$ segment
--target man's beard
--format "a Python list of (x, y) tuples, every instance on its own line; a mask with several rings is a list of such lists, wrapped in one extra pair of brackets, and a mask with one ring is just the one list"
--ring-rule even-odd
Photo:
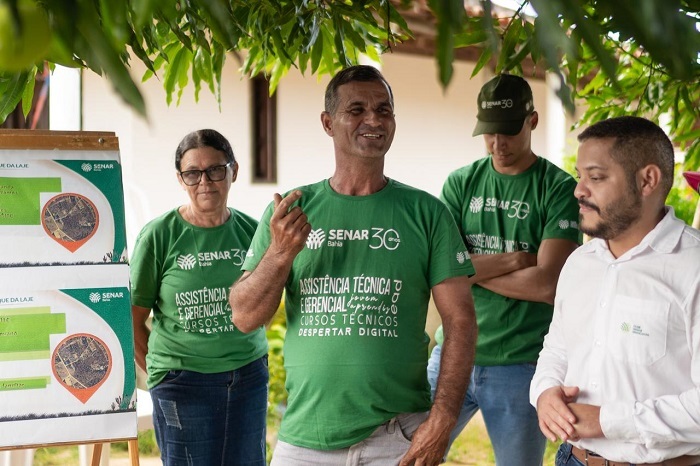
[(597, 224), (587, 227), (583, 225), (583, 216), (580, 215), (579, 227), (580, 231), (589, 236), (609, 240), (618, 236), (630, 227), (640, 217), (641, 203), (641, 199), (634, 193), (629, 193), (627, 196), (610, 204), (603, 209), (600, 208), (583, 200), (579, 200), (579, 204), (590, 208), (596, 211), (599, 217)]

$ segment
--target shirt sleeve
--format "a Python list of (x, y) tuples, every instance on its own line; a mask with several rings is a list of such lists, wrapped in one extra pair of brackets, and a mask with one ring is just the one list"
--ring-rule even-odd
[(134, 249), (130, 259), (130, 263), (131, 301), (133, 305), (149, 309), (152, 309), (156, 302), (161, 279), (161, 265), (157, 259), (152, 234), (153, 236), (153, 230), (144, 228), (139, 234), (136, 240)]
[(463, 184), (460, 178), (455, 171), (449, 175), (444, 184), (440, 196), (441, 201), (446, 205), (448, 210), (452, 215), (457, 226), (461, 237), (465, 234), (462, 230), (462, 205), (464, 197), (463, 188)]
[(270, 203), (263, 214), (258, 225), (246, 255), (246, 259), (241, 267), (243, 271), (251, 271), (256, 268), (270, 244), (271, 239), (270, 232), (270, 219), (274, 209), (274, 204)]
[(686, 318), (687, 332), (691, 355), (691, 377), (694, 387), (679, 394), (659, 397), (645, 400), (621, 401), (605, 403), (601, 406), (600, 417), (601, 426), (606, 438), (642, 444), (649, 448), (655, 448), (684, 443), (700, 444), (700, 276), (692, 286), (684, 307), (687, 311)]
[(575, 180), (568, 175), (547, 189), (547, 196), (546, 219), (543, 232), (542, 240), (549, 239), (565, 239), (570, 240), (580, 245), (582, 242), (582, 235), (578, 228), (579, 210), (578, 202), (574, 194), (576, 184)]
[(468, 252), (453, 218), (443, 204), (436, 203), (439, 205), (436, 227), (431, 240), (430, 263), (430, 275), (429, 279), (431, 288), (446, 279), (461, 276), (473, 276), (475, 271)]
[(546, 390), (552, 387), (563, 385), (564, 383), (568, 367), (566, 352), (566, 342), (563, 330), (563, 323), (561, 307), (561, 303), (559, 299), (555, 298), (553, 317), (549, 327), (549, 331), (545, 337), (543, 348), (540, 352), (536, 367), (535, 373), (531, 382), (530, 391), (530, 402), (536, 408), (539, 396)]

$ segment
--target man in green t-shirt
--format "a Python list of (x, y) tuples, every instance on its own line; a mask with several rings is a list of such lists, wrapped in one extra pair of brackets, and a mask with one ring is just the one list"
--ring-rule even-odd
[[(353, 66), (338, 73), (328, 84), (321, 120), (325, 132), (333, 138), (336, 167), (332, 178), (291, 191), (284, 198), (277, 194), (261, 220), (243, 266), (244, 274), (232, 288), (230, 299), (235, 326), (243, 331), (253, 331), (271, 319), (284, 292), (288, 326), (284, 348), (288, 402), (271, 464), (281, 466), (383, 464), (438, 464), (456, 420), (473, 361), (476, 327), (468, 277), (475, 272), (450, 211), (436, 197), (383, 176), (384, 158), (393, 140), (395, 128), (393, 94), (381, 72), (370, 66)], [(443, 368), (432, 408), (426, 371), (429, 341), (424, 329), (431, 291), (445, 326)]]
[[(530, 86), (522, 77), (501, 74), (487, 82), (479, 92), (477, 122), (473, 135), (482, 135), (489, 155), (450, 174), (444, 185), (441, 197), (454, 216), (468, 249), (477, 273), (471, 280), (479, 331), (474, 368), (458, 421), (451, 435), (452, 442), (477, 411), (481, 410), (499, 466), (541, 466), (546, 442), (539, 429), (536, 411), (529, 403), (529, 386), (535, 370), (535, 365), (552, 317), (554, 293), (560, 271), (567, 257), (580, 243), (578, 224), (578, 206), (574, 196), (575, 180), (546, 159), (537, 156), (531, 149), (531, 133), (538, 125), (538, 114), (535, 110)], [(444, 349), (438, 332), (438, 343), (431, 356), (428, 372), (434, 390), (441, 365), (440, 354)]]

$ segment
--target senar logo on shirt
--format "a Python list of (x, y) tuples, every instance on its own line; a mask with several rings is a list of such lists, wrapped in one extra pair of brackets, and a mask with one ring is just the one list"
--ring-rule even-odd
[(189, 270), (193, 269), (196, 264), (196, 258), (191, 253), (186, 255), (181, 255), (177, 257), (176, 262), (179, 267), (184, 270)]
[(576, 221), (572, 221), (564, 219), (560, 220), (559, 219), (558, 225), (561, 230), (565, 230), (569, 228), (576, 229), (578, 229), (578, 224)]
[(229, 250), (201, 252), (197, 253), (196, 257), (192, 254), (181, 255), (177, 257), (176, 262), (179, 267), (184, 270), (191, 270), (197, 265), (204, 267), (212, 266), (217, 261), (231, 261), (234, 265), (238, 266), (242, 265), (246, 254), (246, 250), (233, 248)]
[(317, 229), (315, 230), (311, 230), (307, 239), (306, 243), (306, 247), (310, 249), (318, 249), (323, 243), (325, 239), (325, 232), (321, 229)]
[(378, 249), (383, 248), (389, 250), (394, 250), (398, 248), (400, 244), (400, 234), (395, 230), (374, 227), (370, 229), (329, 229), (327, 232), (320, 228), (311, 231), (307, 239), (306, 244), (307, 248), (314, 250), (319, 248), (324, 244), (328, 247), (343, 247), (347, 241), (366, 241), (371, 249)]
[(459, 251), (456, 255), (457, 262), (460, 264), (464, 264), (464, 263), (467, 259), (469, 257), (467, 251)]
[(484, 203), (483, 197), (472, 197), (469, 204), (469, 208), (472, 213), (476, 213), (480, 212), (483, 207)]
[(527, 218), (530, 213), (530, 206), (527, 202), (515, 199), (509, 200), (503, 200), (493, 197), (479, 197), (471, 197), (469, 204), (469, 209), (471, 213), (479, 213), (483, 210), (485, 212), (496, 212), (500, 210), (505, 212), (508, 218), (516, 218), (520, 220)]

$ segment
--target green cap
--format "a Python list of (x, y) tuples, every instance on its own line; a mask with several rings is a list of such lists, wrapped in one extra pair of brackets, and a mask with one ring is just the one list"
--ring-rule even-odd
[(523, 78), (513, 75), (503, 74), (493, 78), (482, 87), (479, 93), (477, 101), (478, 105), (477, 123), (472, 136), (483, 134), (493, 134), (516, 135), (521, 131), (525, 118), (534, 111), (533, 98), (531, 88)]

